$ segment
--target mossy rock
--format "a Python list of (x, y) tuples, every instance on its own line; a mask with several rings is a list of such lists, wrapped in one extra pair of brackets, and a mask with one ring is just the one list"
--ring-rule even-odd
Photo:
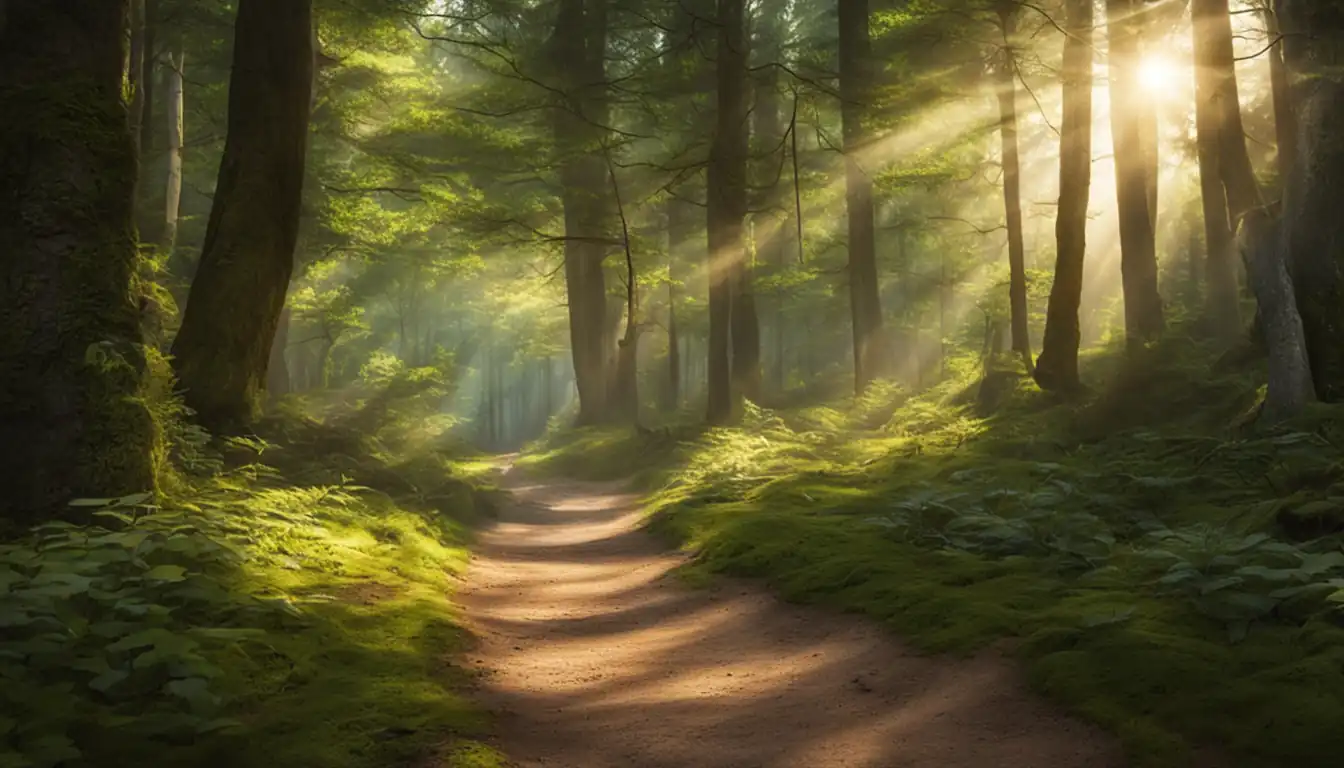
[(1325, 499), (1321, 499), (1300, 504), (1285, 505), (1276, 515), (1276, 522), (1284, 532), (1295, 540), (1302, 541), (1344, 531), (1344, 496), (1332, 496)]

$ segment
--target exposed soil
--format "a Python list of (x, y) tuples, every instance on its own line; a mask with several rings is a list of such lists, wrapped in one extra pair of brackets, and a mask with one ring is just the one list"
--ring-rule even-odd
[(1126, 764), (1114, 739), (1057, 711), (1027, 691), (1014, 663), (991, 651), (971, 659), (920, 655), (880, 628), (853, 617), (784, 603), (755, 586), (730, 580), (707, 590), (688, 589), (669, 572), (684, 561), (640, 529), (637, 501), (614, 484), (568, 483), (529, 484), (505, 475), (515, 499), (501, 510), (499, 524), (483, 533), (461, 601), (480, 644), (467, 658), (483, 670), (479, 700), (496, 715), (496, 745), (521, 768), (957, 768), (1117, 768)]

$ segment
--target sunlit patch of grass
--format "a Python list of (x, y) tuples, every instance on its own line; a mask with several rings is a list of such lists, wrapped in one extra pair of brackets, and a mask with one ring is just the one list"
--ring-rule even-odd
[(637, 435), (610, 432), (552, 443), (542, 465), (580, 475), (603, 461), (611, 475), (640, 471), (665, 480), (649, 497), (652, 529), (698, 554), (683, 577), (701, 585), (719, 573), (764, 579), (790, 600), (824, 603), (867, 614), (929, 651), (968, 652), (1010, 637), (1039, 689), (1120, 735), (1138, 766), (1185, 766), (1198, 746), (1216, 746), (1236, 765), (1326, 765), (1344, 750), (1344, 615), (1344, 502), (1344, 411), (1324, 407), (1296, 424), (1260, 433), (1240, 428), (1258, 396), (1258, 366), (1217, 370), (1212, 353), (1199, 343), (1175, 337), (1135, 358), (1107, 348), (1086, 356), (1091, 395), (1066, 403), (1047, 396), (1025, 378), (1013, 382), (992, 413), (977, 413), (976, 381), (969, 376), (901, 400), (883, 424), (875, 424), (865, 403), (777, 412), (750, 410), (740, 428), (704, 432), (669, 452), (640, 452)]

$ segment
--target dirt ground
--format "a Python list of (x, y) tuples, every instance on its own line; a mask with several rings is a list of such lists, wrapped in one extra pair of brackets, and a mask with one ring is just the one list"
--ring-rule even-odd
[(460, 599), (480, 644), (466, 659), (483, 671), (478, 700), (496, 716), (495, 744), (521, 768), (959, 768), (1116, 768), (1126, 765), (1114, 738), (1062, 714), (1027, 691), (1013, 663), (993, 652), (969, 659), (920, 655), (883, 630), (853, 617), (783, 603), (756, 586), (727, 580), (712, 589), (688, 589), (668, 572), (684, 561), (640, 529), (637, 501), (614, 484), (526, 482), (505, 475), (515, 497), (496, 526), (484, 532)]

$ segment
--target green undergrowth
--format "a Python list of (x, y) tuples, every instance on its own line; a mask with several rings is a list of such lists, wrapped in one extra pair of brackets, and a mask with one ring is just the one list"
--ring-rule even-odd
[[(1297, 423), (1255, 432), (1245, 428), (1257, 400), (1257, 369), (1221, 370), (1210, 350), (1176, 338), (1134, 360), (1103, 349), (1087, 360), (1091, 394), (1069, 403), (1053, 400), (1024, 378), (1013, 379), (987, 412), (973, 371), (912, 397), (891, 387), (857, 405), (775, 412), (750, 409), (742, 427), (690, 434), (673, 446), (650, 450), (649, 434), (588, 433), (551, 449), (542, 466), (577, 466), (588, 446), (601, 446), (604, 461), (623, 456), (627, 471), (644, 459), (662, 464), (642, 471), (663, 480), (650, 496), (653, 529), (696, 552), (692, 582), (714, 572), (764, 579), (791, 600), (828, 604), (872, 616), (929, 651), (971, 653), (1005, 639), (1024, 659), (1037, 688), (1120, 736), (1137, 766), (1188, 766), (1195, 749), (1213, 747), (1228, 766), (1333, 766), (1344, 751), (1344, 484), (1344, 410), (1322, 406)], [(890, 416), (875, 429), (876, 399), (888, 402)]]
[(413, 765), (483, 768), (502, 765), (501, 757), (473, 738), (485, 725), (461, 693), (470, 678), (451, 661), (467, 640), (450, 601), (453, 582), (465, 569), (470, 526), (493, 508), (487, 462), (458, 460), (420, 444), (415, 451), (391, 450), (388, 442), (291, 414), (262, 425), (260, 437), (217, 444), (178, 439), (180, 475), (171, 493), (156, 501), (144, 496), (77, 502), (91, 513), (86, 523), (53, 522), (0, 547), (0, 746), (0, 766), (321, 766), (325, 768), (386, 768)]

